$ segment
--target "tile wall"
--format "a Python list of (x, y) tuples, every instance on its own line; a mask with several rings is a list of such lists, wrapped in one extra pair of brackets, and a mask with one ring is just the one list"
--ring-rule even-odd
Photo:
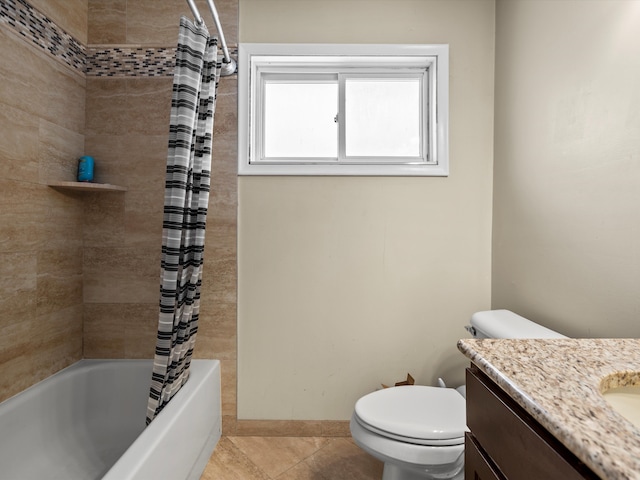
[[(153, 356), (156, 330), (164, 179), (172, 82), (172, 61), (180, 14), (191, 15), (185, 0), (71, 0), (63, 3), (56, 0), (0, 0), (0, 161), (4, 172), (0, 180), (0, 401), (81, 358), (146, 358)], [(222, 360), (224, 429), (236, 429), (236, 193), (237, 81), (236, 76), (222, 79), (218, 91), (214, 135), (214, 153), (199, 336), (194, 356), (201, 358), (218, 358)], [(127, 186), (127, 193), (70, 193), (47, 187), (48, 180), (74, 180), (77, 158), (86, 153), (96, 157), (95, 181)], [(237, 0), (216, 0), (228, 44), (233, 50), (237, 43)], [(209, 18), (205, 1), (197, 1), (204, 18)]]
[[(30, 15), (15, 17), (16, 12), (28, 10), (30, 6), (21, 1), (1, 0), (0, 5), (0, 164), (2, 168), (0, 179), (0, 372), (0, 401), (7, 398), (82, 357), (83, 287), (83, 202), (78, 195), (55, 190), (47, 186), (48, 180), (73, 179), (77, 158), (83, 153), (84, 145), (86, 80), (82, 70), (52, 54), (45, 46), (58, 47), (64, 38), (55, 34), (51, 23), (43, 22), (44, 14), (35, 12), (36, 26), (24, 20)], [(86, 32), (87, 20), (85, 14), (77, 17), (60, 15), (56, 27), (62, 32)], [(86, 11), (86, 0), (69, 0), (63, 9)], [(61, 10), (54, 2), (36, 1), (36, 5), (48, 7), (48, 15), (57, 16)], [(58, 43), (42, 42), (45, 38), (55, 38)]]

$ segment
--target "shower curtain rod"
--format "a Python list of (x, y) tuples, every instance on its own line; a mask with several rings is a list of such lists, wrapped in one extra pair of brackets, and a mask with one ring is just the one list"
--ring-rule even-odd
[[(207, 2), (217, 29), (223, 53), (223, 59), (222, 63), (221, 76), (228, 76), (234, 74), (237, 68), (237, 62), (230, 56), (219, 18), (218, 13), (213, 0), (206, 0)], [(201, 25), (204, 21), (196, 5), (194, 0), (186, 0), (194, 16), (196, 22)]]

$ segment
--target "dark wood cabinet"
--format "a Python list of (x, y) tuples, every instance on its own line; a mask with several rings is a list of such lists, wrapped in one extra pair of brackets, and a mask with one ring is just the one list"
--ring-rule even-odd
[(466, 373), (467, 411), (467, 424), (471, 432), (467, 434), (465, 441), (465, 480), (564, 480), (593, 479), (599, 478), (560, 442), (554, 437), (487, 376), (472, 364)]

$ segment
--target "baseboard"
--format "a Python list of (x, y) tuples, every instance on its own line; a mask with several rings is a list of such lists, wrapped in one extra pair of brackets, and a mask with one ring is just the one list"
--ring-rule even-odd
[(349, 421), (336, 421), (324, 420), (320, 421), (312, 420), (244, 420), (236, 419), (230, 416), (223, 416), (223, 435), (228, 436), (285, 436), (308, 437), (350, 437)]

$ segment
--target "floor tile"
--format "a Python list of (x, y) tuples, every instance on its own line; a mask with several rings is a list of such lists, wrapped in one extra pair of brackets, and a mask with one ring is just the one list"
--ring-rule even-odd
[(241, 451), (257, 466), (269, 476), (274, 478), (299, 463), (319, 450), (331, 440), (319, 437), (228, 437), (231, 442)]
[(223, 436), (218, 443), (213, 454), (202, 475), (200, 480), (271, 480), (269, 476), (263, 472), (254, 464), (227, 438)]
[(283, 437), (234, 436), (221, 438), (200, 480), (381, 480), (383, 464), (363, 451), (349, 437)]
[(324, 448), (305, 460), (305, 463), (324, 480), (344, 479), (357, 480), (378, 480), (382, 477), (383, 463), (372, 457), (359, 448), (351, 439), (345, 438), (335, 438)]
[(321, 473), (314, 471), (308, 464), (304, 462), (300, 462), (300, 463), (286, 471), (274, 479), (277, 480), (325, 480), (325, 477), (321, 476)]

